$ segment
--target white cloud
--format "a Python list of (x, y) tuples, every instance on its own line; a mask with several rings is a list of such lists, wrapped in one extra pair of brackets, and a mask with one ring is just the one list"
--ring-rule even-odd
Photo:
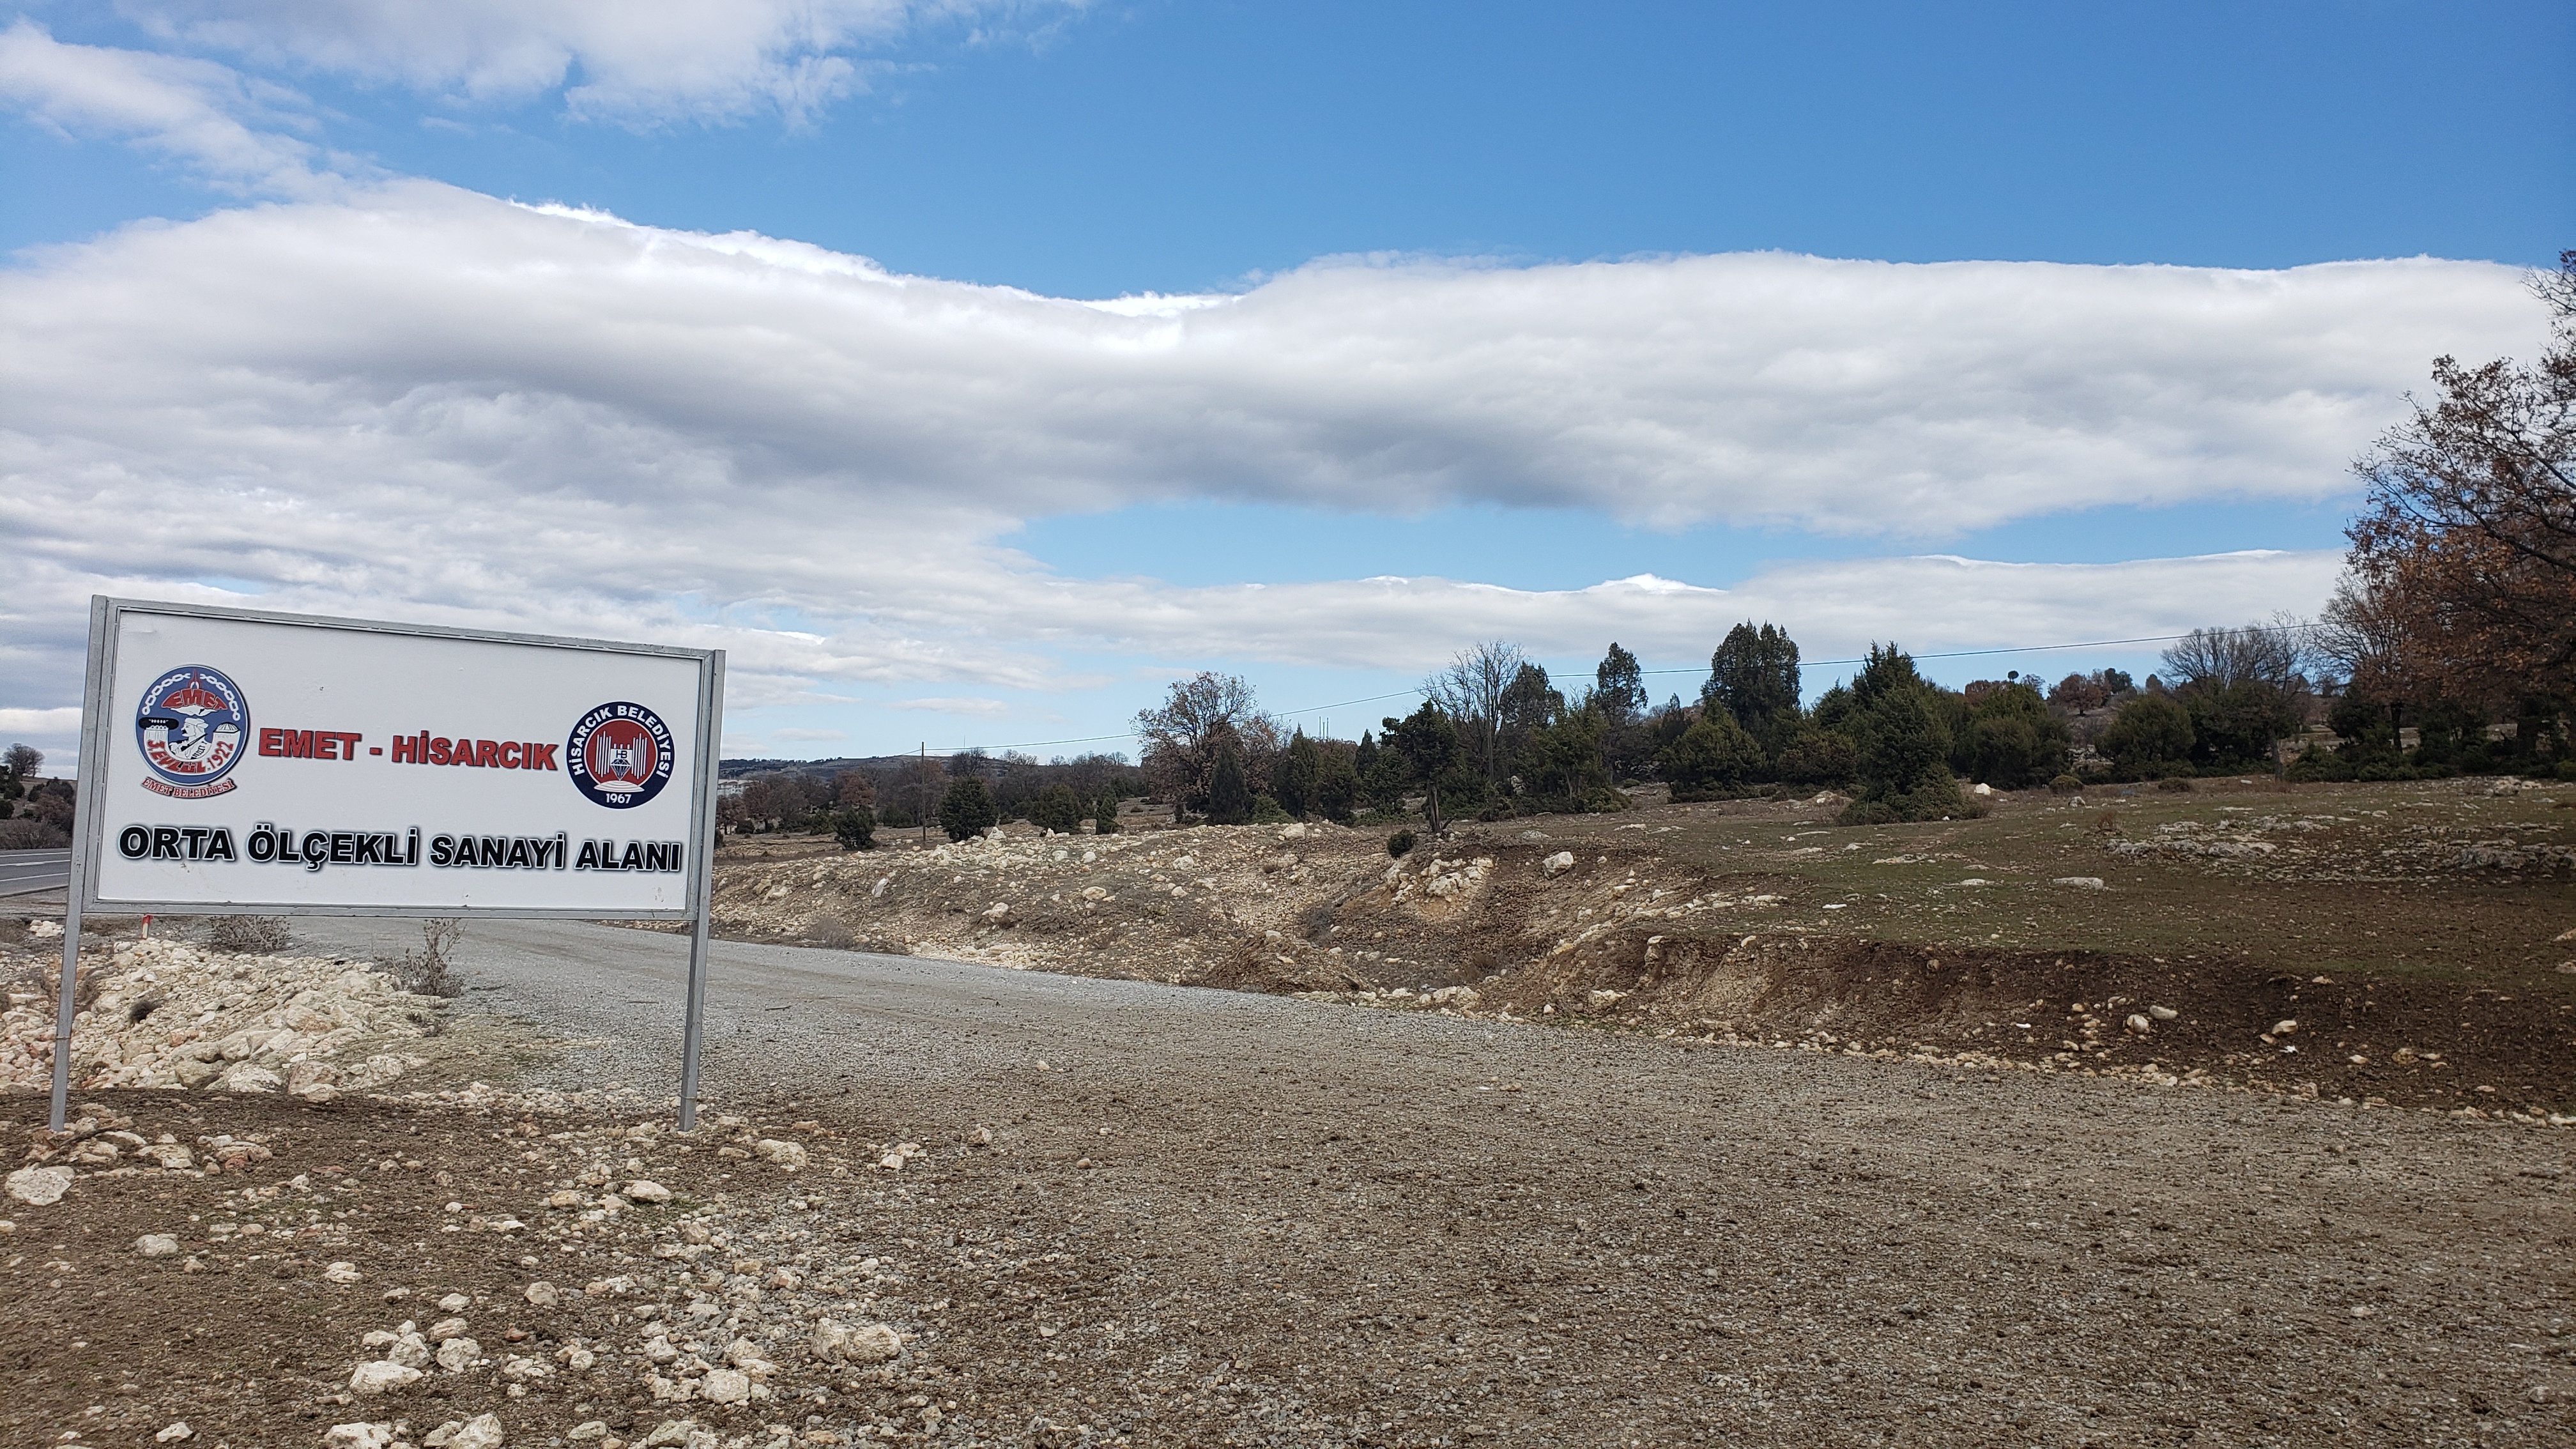
[(81, 712), (78, 706), (44, 709), (14, 708), (0, 707), (0, 731), (12, 736), (35, 735), (67, 737), (77, 733)]
[(326, 194), (339, 184), (336, 177), (315, 169), (321, 150), (286, 132), (304, 124), (294, 93), (252, 80), (214, 62), (134, 51), (57, 42), (44, 28), (22, 17), (0, 34), (0, 101), (65, 135), (104, 136), (127, 140), (179, 162), (209, 182), (229, 190), (305, 197)]
[(994, 23), (1025, 14), (1048, 18), (1079, 5), (1052, 0), (524, 0), (122, 0), (119, 9), (167, 42), (240, 54), (262, 64), (306, 66), (473, 101), (521, 99), (562, 88), (573, 112), (639, 124), (683, 117), (722, 119), (770, 109), (799, 121), (862, 83), (851, 54), (895, 40), (922, 25), (944, 21)]
[(1708, 521), (1888, 535), (1891, 544), (2098, 503), (2325, 498), (2434, 353), (2528, 352), (2544, 321), (2509, 268), (2431, 261), (2360, 263), (2269, 273), (2003, 264), (1900, 266), (1757, 254), (1493, 270), (1441, 264), (1312, 266), (1238, 296), (1106, 306), (887, 273), (864, 259), (757, 236), (681, 235), (409, 181), (322, 203), (236, 211), (43, 251), (0, 280), (0, 704), (58, 707), (76, 696), (83, 599), (92, 591), (238, 601), (192, 580), (248, 581), (268, 607), (718, 644), (731, 649), (736, 706), (794, 705), (820, 680), (1018, 690), (1070, 688), (1069, 653), (1419, 669), (1474, 638), (1515, 637), (1540, 654), (1592, 655), (1606, 638), (1687, 659), (1736, 618), (1778, 617), (1816, 654), (1893, 636), (1916, 648), (2157, 633), (2317, 602), (2331, 555), (2268, 555), (2078, 567), (1903, 558), (1779, 568), (1723, 591), (1639, 579), (1556, 593), (1489, 587), (1466, 561), (1432, 560), (1439, 577), (1214, 590), (1062, 577), (994, 541), (1033, 515), (1205, 496), (1366, 511), (1473, 503), (1579, 508), (1652, 524)]
[(1010, 713), (1010, 707), (1000, 700), (966, 697), (927, 697), (884, 701), (879, 707), (898, 711), (922, 712), (971, 717), (1000, 717)]

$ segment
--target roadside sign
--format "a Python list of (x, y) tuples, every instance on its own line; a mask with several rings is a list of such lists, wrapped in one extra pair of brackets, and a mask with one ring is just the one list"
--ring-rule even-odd
[(82, 912), (132, 913), (694, 919), (683, 1085), (683, 1126), (693, 1121), (724, 664), (722, 652), (103, 598), (93, 598), (76, 830), (55, 1063), (55, 1123), (60, 1126), (67, 1092), (71, 988)]

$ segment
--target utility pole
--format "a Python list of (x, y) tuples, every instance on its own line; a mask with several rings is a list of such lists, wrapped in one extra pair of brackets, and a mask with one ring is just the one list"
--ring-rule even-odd
[(916, 776), (917, 803), (917, 849), (926, 844), (926, 822), (929, 787), (927, 772), (926, 739), (920, 743), (920, 753)]

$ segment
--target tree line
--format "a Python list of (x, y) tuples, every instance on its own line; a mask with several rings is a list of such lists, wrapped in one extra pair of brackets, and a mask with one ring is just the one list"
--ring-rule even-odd
[(740, 835), (793, 830), (832, 834), (848, 849), (873, 849), (877, 829), (938, 828), (950, 840), (964, 840), (1000, 824), (1021, 820), (1067, 835), (1088, 827), (1101, 834), (1117, 832), (1120, 801), (1145, 794), (1145, 776), (1120, 753), (1096, 753), (1041, 763), (1029, 755), (967, 750), (946, 756), (876, 762), (832, 770), (778, 768), (749, 775), (741, 789), (723, 794), (718, 803), (719, 828)]

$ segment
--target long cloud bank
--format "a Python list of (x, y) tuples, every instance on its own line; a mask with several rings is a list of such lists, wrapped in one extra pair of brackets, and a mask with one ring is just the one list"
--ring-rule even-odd
[(790, 697), (816, 679), (1058, 687), (1068, 654), (1254, 658), (1414, 669), (1479, 636), (1562, 650), (1703, 640), (1712, 622), (1769, 612), (1814, 637), (1955, 643), (2135, 634), (2315, 602), (2331, 558), (2257, 555), (2064, 570), (1906, 558), (1779, 570), (1725, 591), (1645, 580), (1539, 593), (1483, 585), (1468, 560), (1426, 560), (1444, 578), (1215, 590), (1063, 577), (992, 542), (1025, 518), (1180, 498), (1232, 499), (1368, 512), (1475, 503), (1582, 508), (1645, 524), (1740, 523), (1913, 540), (2090, 505), (2327, 497), (2433, 355), (2529, 352), (2544, 324), (2511, 268), (2438, 261), (2351, 263), (2267, 273), (1989, 263), (1906, 266), (1759, 253), (1516, 268), (1424, 261), (1319, 263), (1237, 295), (1088, 302), (886, 273), (865, 259), (752, 235), (702, 237), (406, 181), (326, 201), (235, 210), (31, 254), (0, 279), (0, 516), (9, 531), (0, 707), (60, 708), (74, 689), (82, 597), (101, 589), (604, 634), (695, 637), (733, 647), (747, 698)]

